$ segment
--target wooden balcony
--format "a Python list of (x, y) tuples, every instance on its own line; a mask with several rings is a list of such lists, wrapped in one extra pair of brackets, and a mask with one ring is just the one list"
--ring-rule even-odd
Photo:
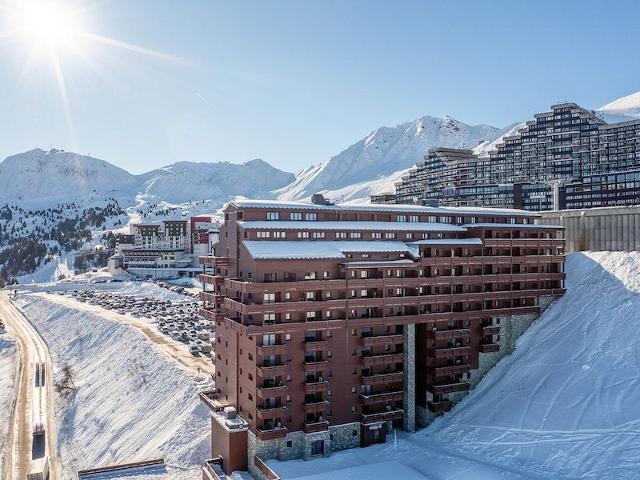
[(362, 413), (360, 416), (360, 422), (364, 424), (379, 423), (379, 422), (399, 420), (402, 419), (404, 413), (402, 409), (394, 409), (390, 410), (372, 413)]
[(284, 405), (277, 405), (279, 406), (256, 407), (256, 414), (257, 418), (264, 420), (282, 418), (286, 413), (287, 407)]
[(470, 384), (466, 382), (459, 382), (457, 383), (444, 383), (433, 385), (429, 385), (427, 388), (428, 391), (434, 394), (441, 394), (457, 392), (466, 391), (470, 390)]
[(396, 371), (396, 372), (373, 374), (361, 377), (363, 384), (368, 385), (375, 385), (391, 383), (396, 383), (403, 382), (404, 377), (404, 373), (401, 371)]
[(284, 355), (288, 353), (289, 347), (289, 343), (279, 343), (281, 344), (265, 345), (257, 345), (256, 350), (257, 355), (264, 357), (264, 356), (275, 355)]
[(481, 330), (483, 336), (496, 335), (500, 334), (500, 326), (494, 325), (490, 325), (486, 326), (483, 326)]
[(221, 313), (219, 313), (214, 310), (205, 308), (201, 308), (200, 310), (199, 308), (199, 314), (201, 315), (208, 320), (209, 320), (213, 322), (219, 322), (223, 320), (225, 316)]
[(216, 267), (228, 267), (230, 261), (229, 257), (204, 256), (200, 256), (199, 259), (199, 264)]
[(469, 356), (471, 352), (471, 348), (468, 346), (458, 346), (456, 347), (437, 347), (433, 349), (431, 353), (435, 359), (445, 359), (458, 357)]
[(329, 341), (326, 339), (319, 339), (315, 340), (305, 340), (304, 345), (305, 351), (326, 351), (329, 345)]
[(321, 381), (313, 382), (305, 382), (304, 385), (305, 394), (312, 394), (327, 391), (329, 382), (325, 380)]
[(327, 408), (330, 403), (328, 400), (324, 399), (323, 400), (305, 401), (303, 404), (303, 406), (305, 413), (325, 413)]
[(260, 364), (256, 366), (257, 371), (258, 375), (265, 376), (275, 376), (282, 373), (287, 370), (287, 365), (283, 363), (279, 363), (281, 364), (276, 364), (272, 365), (268, 364)]
[(498, 352), (500, 349), (500, 345), (495, 343), (489, 343), (487, 344), (481, 344), (480, 347), (480, 352), (485, 353)]
[(391, 402), (400, 401), (403, 399), (403, 390), (397, 390), (395, 391), (366, 394), (361, 393), (360, 395), (365, 405), (370, 405), (375, 404), (382, 403), (386, 404)]
[(436, 413), (449, 411), (452, 407), (453, 403), (449, 400), (441, 400), (443, 401), (431, 402), (427, 402), (428, 409), (432, 412)]
[(362, 339), (365, 346), (375, 346), (394, 345), (403, 344), (404, 340), (403, 334), (386, 334), (388, 335), (366, 336)]
[(329, 426), (329, 422), (325, 420), (320, 421), (312, 422), (304, 422), (303, 427), (303, 431), (306, 433), (312, 433), (324, 431), (328, 430)]
[(431, 331), (430, 335), (437, 341), (456, 339), (460, 338), (464, 339), (469, 338), (471, 334), (470, 329), (465, 328), (461, 329), (457, 329), (443, 330)]
[(200, 300), (215, 304), (220, 304), (224, 301), (225, 296), (219, 293), (201, 291), (200, 293), (199, 291), (199, 296)]
[(281, 396), (284, 392), (288, 388), (286, 384), (279, 384), (281, 385), (269, 386), (257, 386), (257, 396), (261, 398)]
[(381, 366), (398, 363), (404, 363), (404, 353), (393, 353), (389, 354), (385, 353), (386, 354), (375, 354), (363, 357), (363, 365), (367, 368), (377, 366)]
[(257, 437), (261, 440), (272, 440), (286, 437), (288, 430), (286, 427), (275, 427), (268, 429), (264, 429), (256, 428)]
[(199, 280), (203, 283), (213, 285), (220, 285), (224, 283), (225, 277), (221, 275), (201, 274), (199, 274)]
[(471, 367), (467, 364), (459, 364), (457, 365), (450, 365), (439, 367), (431, 367), (431, 371), (434, 376), (437, 377), (455, 375), (468, 372)]

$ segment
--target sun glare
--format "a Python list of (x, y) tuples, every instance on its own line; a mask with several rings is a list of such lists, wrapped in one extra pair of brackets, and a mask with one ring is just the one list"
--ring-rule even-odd
[(78, 11), (61, 2), (51, 1), (25, 1), (15, 10), (15, 17), (12, 22), (17, 37), (21, 38), (34, 53), (53, 53), (60, 55), (75, 51), (83, 45), (82, 37), (83, 31), (82, 19)]

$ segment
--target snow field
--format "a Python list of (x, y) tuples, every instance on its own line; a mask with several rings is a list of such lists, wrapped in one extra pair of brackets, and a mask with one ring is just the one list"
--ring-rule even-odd
[(63, 366), (70, 366), (76, 390), (65, 393), (56, 393), (56, 414), (58, 425), (58, 447), (66, 478), (71, 478), (75, 469), (164, 457), (168, 465), (180, 478), (184, 478), (184, 470), (195, 470), (209, 454), (209, 433), (208, 410), (199, 400), (198, 392), (204, 385), (204, 378), (195, 378), (188, 375), (154, 347), (144, 336), (129, 326), (105, 319), (97, 315), (76, 310), (56, 304), (38, 296), (22, 295), (17, 304), (47, 341), (54, 362), (56, 382), (61, 380)]
[(8, 432), (14, 404), (16, 391), (16, 386), (18, 371), (18, 351), (14, 342), (10, 340), (8, 334), (0, 330), (0, 474), (3, 472), (4, 458), (8, 449)]

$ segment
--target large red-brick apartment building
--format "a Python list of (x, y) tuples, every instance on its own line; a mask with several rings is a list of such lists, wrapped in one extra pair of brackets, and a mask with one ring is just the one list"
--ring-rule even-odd
[(398, 205), (341, 205), (249, 200), (232, 201), (224, 208), (224, 222), (214, 256), (200, 258), (210, 271), (203, 275), (202, 314), (214, 322), (215, 390), (206, 400), (218, 413), (212, 414), (212, 448), (217, 468), (224, 470), (247, 469), (255, 476), (265, 478), (264, 459), (308, 458), (342, 449), (382, 442), (393, 427), (410, 431), (427, 424), (435, 416), (450, 409), (512, 347), (515, 339), (554, 298), (564, 293), (564, 241), (561, 227), (537, 224), (539, 214), (522, 210)]

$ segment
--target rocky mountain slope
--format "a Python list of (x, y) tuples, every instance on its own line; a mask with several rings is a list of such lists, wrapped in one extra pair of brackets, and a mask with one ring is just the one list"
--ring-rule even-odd
[[(304, 198), (316, 192), (331, 192), (350, 186), (372, 181), (376, 182), (399, 171), (412, 167), (421, 159), (429, 148), (435, 146), (463, 148), (474, 148), (480, 143), (493, 140), (502, 133), (500, 129), (486, 125), (471, 126), (447, 116), (439, 118), (428, 116), (424, 116), (418, 119), (391, 127), (381, 127), (327, 161), (314, 165), (298, 173), (294, 182), (273, 193), (280, 199), (287, 200)], [(371, 189), (365, 192), (361, 185), (360, 192), (370, 193)]]

